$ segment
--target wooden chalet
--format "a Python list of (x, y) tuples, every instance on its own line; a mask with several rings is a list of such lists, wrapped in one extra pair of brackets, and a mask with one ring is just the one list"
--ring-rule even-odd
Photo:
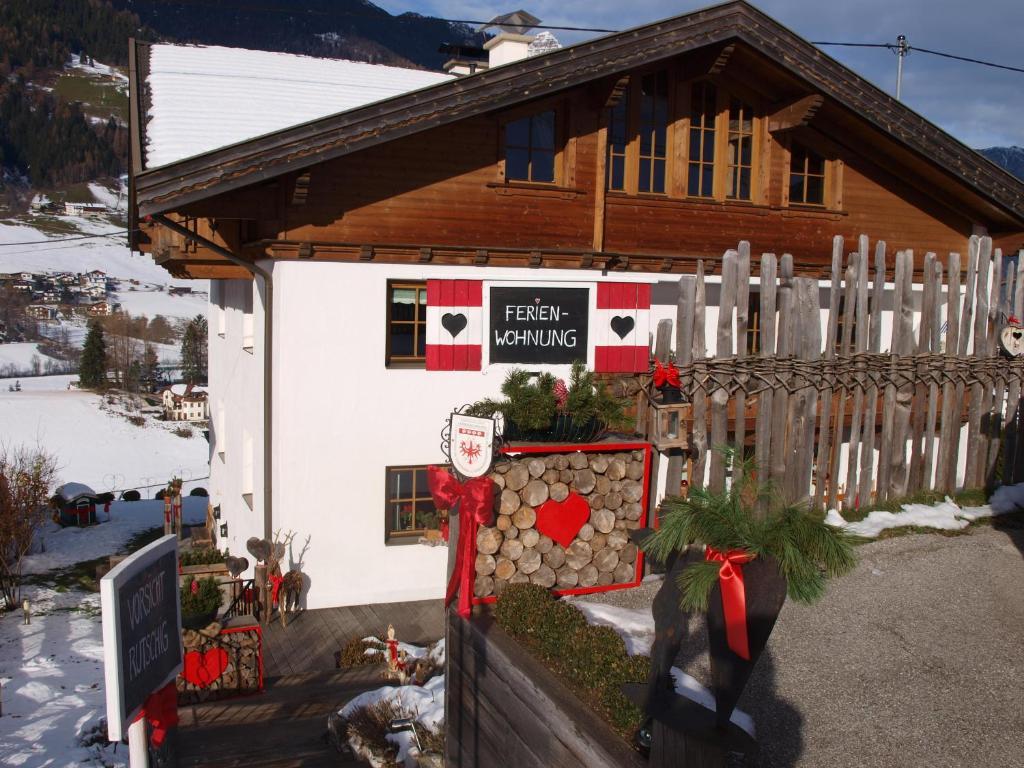
[[(148, 163), (161, 87), (152, 47), (135, 42), (131, 54), (132, 171), (130, 192), (135, 244), (177, 277), (210, 278), (211, 493), (222, 507), (232, 551), (242, 551), (246, 538), (282, 528), (313, 539), (305, 561), (311, 607), (440, 596), (444, 556), (425, 547), (398, 546), (419, 530), (414, 517), (429, 504), (418, 471), (438, 459), (438, 433), (450, 408), (495, 393), (507, 366), (488, 339), (491, 286), (587, 289), (589, 338), (579, 357), (607, 372), (646, 372), (648, 339), (660, 314), (675, 317), (678, 275), (719, 271), (724, 252), (747, 240), (754, 251), (791, 254), (795, 276), (825, 280), (833, 265), (834, 237), (883, 239), (892, 251), (968, 253), (972, 236), (987, 236), (1007, 253), (1024, 247), (1024, 184), (746, 2), (737, 0), (431, 85), (160, 164)], [(607, 313), (632, 312), (629, 336), (609, 336)], [(564, 375), (567, 365), (526, 358), (527, 365)], [(458, 308), (467, 335), (439, 324)], [(346, 483), (346, 509), (331, 506), (340, 495), (326, 485)], [(222, 114), (185, 114), (199, 126)], [(926, 262), (911, 259), (915, 275)], [(374, 579), (382, 570), (401, 576)]]

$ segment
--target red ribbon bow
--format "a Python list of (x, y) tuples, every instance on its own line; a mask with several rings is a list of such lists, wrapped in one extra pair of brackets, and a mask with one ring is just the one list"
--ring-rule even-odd
[(473, 478), (462, 484), (445, 470), (431, 465), (427, 469), (429, 487), (435, 506), (439, 509), (452, 509), (458, 502), (460, 515), (459, 535), (455, 566), (446, 591), (445, 607), (451, 603), (457, 591), (459, 595), (458, 611), (461, 616), (468, 617), (470, 613), (474, 574), (477, 527), (481, 524), (488, 525), (493, 521), (493, 507), (492, 480), (488, 477)]
[(747, 628), (745, 590), (742, 564), (752, 560), (755, 556), (743, 550), (730, 550), (723, 553), (707, 545), (705, 555), (707, 561), (722, 562), (719, 572), (719, 580), (726, 630), (726, 637), (729, 648), (740, 657), (748, 661), (750, 657)]
[(283, 576), (275, 575), (268, 576), (272, 586), (272, 593), (271, 597), (272, 601), (272, 605), (277, 605), (280, 589), (283, 582)]
[(674, 364), (668, 362), (667, 366), (663, 366), (661, 362), (656, 360), (653, 378), (653, 382), (656, 388), (661, 388), (665, 386), (676, 388), (681, 388), (681, 382), (678, 370)]
[(151, 728), (150, 741), (153, 746), (158, 748), (163, 744), (168, 730), (177, 726), (179, 722), (177, 704), (177, 694), (176, 685), (173, 681), (147, 697), (143, 709), (136, 718), (136, 721), (145, 717)]

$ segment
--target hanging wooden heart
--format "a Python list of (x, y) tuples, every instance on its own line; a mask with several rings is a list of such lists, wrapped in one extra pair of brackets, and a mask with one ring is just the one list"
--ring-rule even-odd
[(591, 511), (588, 502), (576, 493), (570, 493), (566, 499), (560, 502), (549, 499), (537, 509), (535, 526), (537, 531), (547, 536), (558, 543), (564, 548), (568, 547), (589, 518)]
[(271, 543), (265, 539), (260, 539), (256, 537), (250, 537), (245, 544), (248, 551), (257, 561), (266, 562), (271, 553)]
[(237, 578), (243, 572), (248, 569), (249, 563), (247, 558), (240, 557), (229, 556), (225, 558), (225, 564), (229, 572), (233, 578)]
[(227, 651), (222, 648), (217, 647), (208, 649), (204, 654), (197, 651), (190, 651), (185, 654), (182, 675), (187, 682), (201, 688), (208, 687), (219, 678), (227, 667), (229, 659)]

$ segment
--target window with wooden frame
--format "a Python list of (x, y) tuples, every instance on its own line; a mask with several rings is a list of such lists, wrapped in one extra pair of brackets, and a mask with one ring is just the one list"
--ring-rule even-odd
[(439, 525), (439, 516), (429, 490), (426, 466), (399, 466), (386, 468), (385, 519), (386, 538), (389, 543), (404, 542), (414, 542), (429, 529), (437, 529)]
[(689, 136), (689, 147), (687, 177), (687, 196), (714, 198), (714, 181), (716, 133), (718, 109), (718, 90), (714, 84), (704, 81), (693, 83), (690, 92)]
[(752, 199), (753, 155), (754, 134), (754, 110), (749, 104), (736, 97), (730, 97), (728, 123), (728, 136), (726, 182), (726, 199), (748, 201)]
[(629, 142), (629, 97), (628, 88), (611, 111), (609, 118), (608, 139), (607, 189), (613, 191), (626, 191), (626, 176), (627, 150)]
[(801, 143), (793, 141), (790, 146), (789, 204), (816, 206), (823, 206), (827, 205), (826, 186), (826, 161), (822, 155)]
[(387, 287), (387, 327), (386, 366), (391, 367), (424, 367), (426, 358), (426, 329), (427, 287), (425, 281), (389, 281)]
[(664, 194), (668, 192), (670, 170), (668, 159), (671, 140), (671, 76), (668, 70), (659, 70), (631, 77), (627, 86), (608, 116), (608, 135), (606, 187), (609, 191), (624, 192), (630, 194)]
[(556, 183), (556, 159), (557, 117), (555, 109), (549, 109), (512, 120), (504, 124), (504, 176), (506, 181), (513, 181), (543, 183)]
[(644, 75), (640, 78), (639, 95), (639, 156), (637, 192), (663, 194), (666, 190), (667, 141), (669, 120), (669, 79), (667, 71), (661, 71)]

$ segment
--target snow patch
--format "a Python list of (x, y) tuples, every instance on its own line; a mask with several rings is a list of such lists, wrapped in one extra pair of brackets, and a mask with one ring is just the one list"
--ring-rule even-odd
[(590, 624), (608, 626), (614, 629), (624, 640), (628, 655), (649, 655), (654, 639), (654, 621), (650, 608), (631, 609), (597, 602), (578, 600), (567, 597), (565, 599), (581, 610)]
[(1024, 507), (1024, 484), (1013, 486), (1003, 486), (994, 493), (988, 505), (977, 507), (960, 507), (948, 496), (944, 501), (934, 505), (920, 504), (904, 504), (899, 512), (893, 512), (877, 510), (870, 513), (863, 520), (851, 523), (847, 522), (837, 510), (829, 510), (825, 519), (826, 524), (843, 529), (852, 534), (864, 538), (876, 538), (883, 530), (912, 526), (945, 530), (962, 530), (972, 522), (982, 518), (1008, 513)]

